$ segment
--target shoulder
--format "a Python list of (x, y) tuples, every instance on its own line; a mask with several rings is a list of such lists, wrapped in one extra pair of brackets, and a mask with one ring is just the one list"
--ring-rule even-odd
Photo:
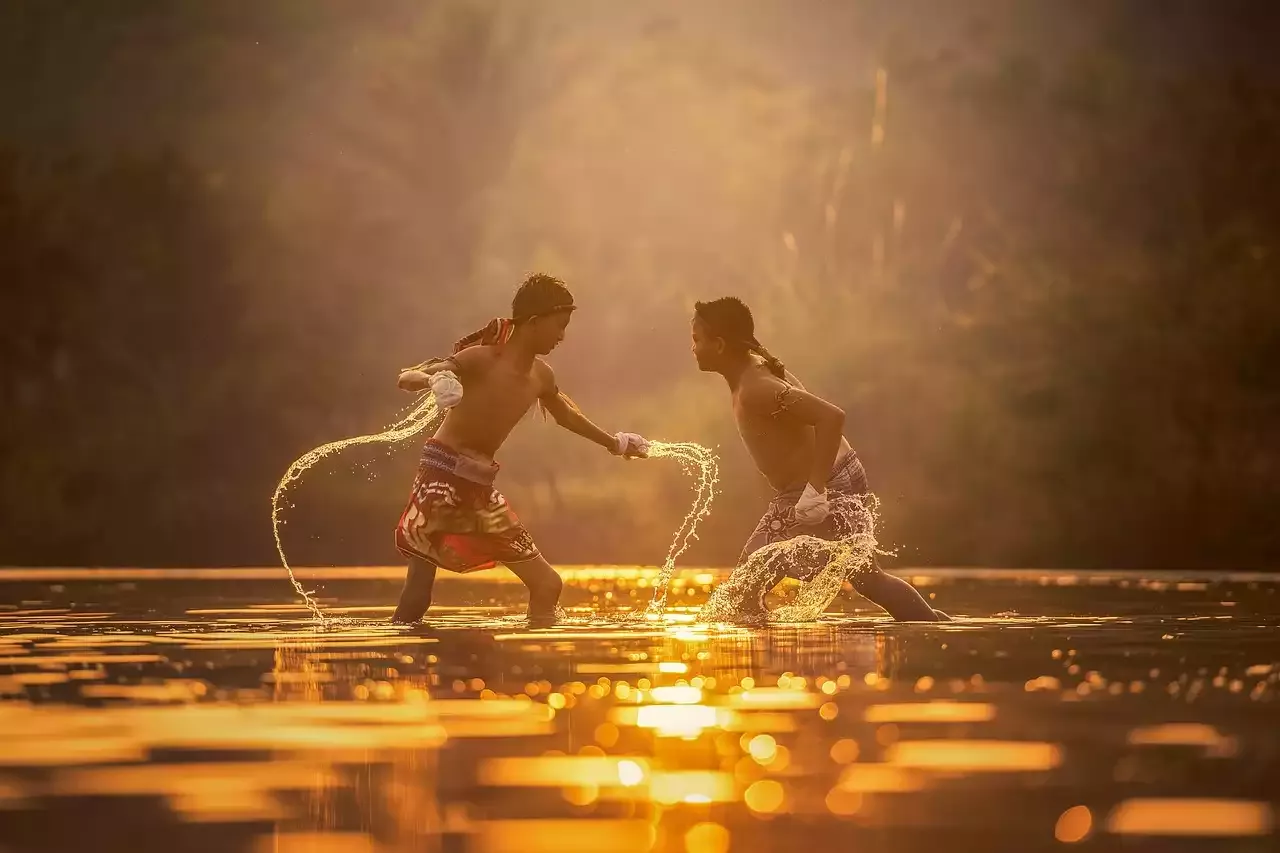
[(791, 385), (773, 375), (766, 370), (751, 370), (744, 376), (739, 388), (739, 399), (745, 407), (759, 412), (772, 413), (778, 411), (780, 400), (792, 389)]
[(461, 370), (472, 372), (484, 370), (494, 363), (497, 353), (495, 348), (491, 346), (471, 346), (453, 355), (451, 359)]
[(540, 357), (534, 359), (533, 374), (539, 384), (540, 393), (544, 395), (557, 393), (558, 389), (555, 373), (550, 364)]

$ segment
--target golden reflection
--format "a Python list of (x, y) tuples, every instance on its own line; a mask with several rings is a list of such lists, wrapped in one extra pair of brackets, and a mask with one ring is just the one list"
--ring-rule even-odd
[(288, 817), (281, 803), (267, 792), (244, 787), (233, 782), (224, 782), (193, 791), (184, 791), (173, 795), (168, 798), (171, 807), (183, 821), (198, 823), (233, 823), (275, 821)]
[[(1051, 813), (1011, 815), (1064, 845), (1095, 841), (1105, 830), (1124, 835), (1263, 836), (1275, 828), (1269, 794), (1246, 786), (1256, 800), (1136, 799), (1108, 813), (1078, 804), (1085, 783), (1108, 803), (1110, 761), (1098, 766), (1095, 742), (1072, 739), (1072, 754), (1051, 740), (1078, 725), (1106, 727), (1105, 740), (1127, 739), (1131, 766), (1253, 755), (1259, 735), (1252, 717), (1221, 712), (1272, 695), (1280, 675), (1272, 664), (1177, 662), (1181, 647), (1136, 668), (1110, 644), (1081, 637), (1078, 651), (1059, 638), (1007, 644), (1000, 668), (973, 679), (973, 659), (991, 648), (984, 632), (950, 628), (941, 636), (854, 625), (882, 651), (876, 673), (848, 654), (848, 627), (823, 625), (739, 634), (673, 620), (615, 625), (584, 608), (552, 630), (527, 630), (505, 605), (441, 609), (441, 629), (428, 639), (376, 624), (344, 623), (322, 632), (293, 620), (300, 606), (210, 609), (182, 622), (132, 622), (60, 611), (20, 614), (0, 641), (0, 731), (22, 733), (0, 748), (0, 809), (44, 810), (60, 796), (156, 796), (191, 821), (280, 820), (282, 831), (253, 850), (372, 849), (369, 824), (386, 819), (396, 831), (378, 849), (432, 849), (461, 841), (467, 849), (654, 850), (719, 853), (767, 844), (748, 829), (783, 830), (751, 821), (797, 810), (817, 829), (863, 818), (878, 830), (943, 802), (968, 796), (962, 775), (992, 773), (980, 785), (1003, 802), (1047, 782), (1064, 798)], [(495, 797), (477, 805), (466, 782), (435, 791), (442, 755), (473, 770)], [(1180, 699), (1212, 698), (1178, 712), (1192, 722), (1160, 723), (1163, 713), (1145, 701), (1173, 680)], [(1194, 773), (1164, 777), (1171, 793), (1204, 791), (1205, 779)], [(1075, 617), (1046, 626), (1051, 633), (1100, 623)], [(1079, 765), (1059, 777), (1017, 776), (1056, 769), (1069, 760)], [(517, 816), (574, 815), (575, 821), (505, 819)], [(963, 738), (979, 724), (991, 727), (986, 741)], [(1271, 647), (1255, 647), (1250, 660), (1265, 661)], [(1094, 701), (1080, 702), (1079, 680)], [(560, 827), (557, 837), (529, 835)]]
[(61, 684), (71, 681), (66, 672), (27, 672), (15, 674), (9, 678), (13, 683), (26, 686), (35, 686)]
[(364, 833), (323, 833), (299, 833), (277, 832), (276, 834), (263, 836), (259, 838), (252, 849), (253, 853), (375, 853), (378, 847), (372, 837)]
[(765, 779), (754, 783), (747, 788), (744, 794), (744, 803), (754, 812), (765, 814), (777, 813), (783, 806), (785, 799), (785, 791), (782, 785), (777, 780)]
[(1134, 729), (1128, 736), (1128, 743), (1132, 745), (1192, 746), (1204, 748), (1207, 754), (1219, 757), (1227, 757), (1237, 754), (1237, 743), (1235, 738), (1224, 736), (1215, 728), (1209, 725), (1190, 723), (1173, 723)]
[(649, 692), (649, 696), (654, 702), (673, 704), (696, 704), (701, 702), (703, 698), (703, 690), (689, 686), (653, 687)]
[(846, 738), (838, 740), (832, 744), (829, 750), (829, 754), (832, 760), (838, 764), (848, 764), (857, 760), (860, 750), (858, 743), (854, 740)]
[(648, 775), (647, 764), (638, 760), (591, 756), (542, 756), (528, 757), (495, 758), (484, 761), (478, 769), (477, 777), (481, 784), (495, 786), (540, 787), (631, 787), (641, 784)]
[(0, 657), (0, 666), (30, 666), (44, 668), (64, 667), (70, 665), (116, 664), (120, 665), (154, 663), (162, 662), (166, 660), (163, 656), (151, 654), (112, 655), (106, 654), (50, 654), (48, 655), (31, 655)]
[(65, 770), (58, 775), (52, 789), (57, 795), (65, 796), (167, 794), (177, 796), (195, 796), (206, 792), (218, 793), (227, 788), (254, 790), (307, 790), (325, 788), (335, 784), (336, 776), (331, 768), (323, 764), (285, 761), (277, 761), (269, 764), (257, 763), (218, 762), (179, 764), (152, 764)]
[(938, 771), (975, 772), (1021, 772), (1044, 771), (1058, 767), (1062, 760), (1062, 749), (1056, 744), (1041, 742), (981, 740), (925, 740), (921, 741), (902, 741), (889, 746), (885, 760), (892, 765)]
[(718, 720), (719, 727), (728, 732), (766, 733), (784, 733), (796, 730), (797, 726), (796, 715), (779, 712), (760, 712), (740, 713), (721, 708)]
[(923, 790), (926, 786), (926, 779), (921, 773), (903, 768), (884, 764), (850, 764), (840, 776), (838, 787), (845, 791), (863, 793), (905, 793)]
[[(145, 746), (135, 738), (127, 735), (92, 737), (78, 737), (74, 735), (33, 739), (29, 736), (16, 739), (6, 737), (7, 742), (0, 752), (0, 767), (44, 767), (77, 765), (108, 764), (144, 760)], [(5, 728), (8, 732), (24, 730)]]
[(606, 663), (583, 663), (575, 665), (575, 671), (581, 675), (599, 675), (646, 674), (655, 671), (655, 666), (650, 663), (620, 663), (616, 664)]
[(856, 814), (861, 810), (863, 802), (863, 795), (856, 791), (851, 791), (841, 787), (837, 787), (830, 790), (823, 801), (827, 808), (833, 815), (842, 816), (851, 816)]
[(645, 778), (645, 766), (640, 762), (630, 759), (623, 759), (618, 761), (617, 772), (619, 783), (625, 787), (633, 787), (642, 783)]
[(750, 739), (747, 746), (747, 750), (755, 761), (763, 765), (769, 764), (774, 758), (777, 752), (777, 745), (775, 740), (771, 735), (761, 734)]
[(1108, 816), (1107, 827), (1109, 832), (1123, 835), (1227, 837), (1261, 836), (1270, 834), (1274, 824), (1273, 806), (1265, 802), (1227, 799), (1193, 798), (1139, 798), (1122, 801)]
[(652, 824), (642, 820), (525, 819), (521, 820), (489, 820), (475, 824), (467, 849), (479, 853), (600, 853), (603, 848), (613, 853), (649, 853), (655, 836)]
[(620, 735), (618, 728), (613, 723), (605, 722), (597, 726), (594, 731), (594, 740), (601, 746), (607, 748), (611, 748), (616, 745)]
[(871, 723), (884, 723), (888, 722), (901, 723), (961, 723), (988, 722), (996, 718), (996, 707), (986, 703), (960, 702), (941, 700), (927, 702), (875, 705), (869, 706), (864, 713), (865, 721)]
[(734, 802), (737, 798), (733, 775), (723, 772), (689, 770), (685, 771), (655, 771), (651, 776), (649, 792), (654, 801), (668, 805), (680, 803), (691, 804), (700, 804)]
[(175, 703), (196, 702), (206, 695), (207, 687), (202, 681), (171, 679), (158, 684), (138, 684), (134, 685), (112, 684), (102, 684), (86, 685), (80, 691), (83, 697), (96, 699), (116, 699), (140, 702)]
[(735, 779), (743, 785), (748, 785), (765, 777), (768, 773), (755, 759), (748, 755), (742, 757), (735, 762), (733, 772)]
[(1076, 843), (1084, 840), (1091, 834), (1093, 821), (1092, 814), (1086, 806), (1078, 805), (1068, 809), (1061, 814), (1056, 823), (1054, 832), (1056, 840), (1065, 843)]
[(731, 836), (730, 831), (720, 824), (706, 822), (693, 825), (684, 836), (685, 853), (726, 853), (730, 850)]
[(728, 705), (735, 708), (746, 709), (779, 710), (800, 710), (816, 708), (823, 704), (824, 697), (820, 695), (788, 689), (776, 688), (755, 688), (728, 696)]
[(566, 802), (579, 807), (587, 807), (597, 802), (600, 797), (600, 789), (595, 786), (565, 786), (561, 793)]
[[(717, 709), (703, 705), (649, 705), (636, 709), (635, 725), (641, 728), (653, 729), (658, 736), (679, 737), (697, 737), (703, 730), (717, 726)], [(631, 709), (617, 709), (621, 711)]]

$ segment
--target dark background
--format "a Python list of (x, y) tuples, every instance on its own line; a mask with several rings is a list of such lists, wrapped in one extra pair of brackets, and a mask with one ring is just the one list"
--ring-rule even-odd
[[(562, 384), (603, 427), (720, 446), (725, 488), (689, 561), (731, 564), (767, 496), (734, 434), (722, 381), (696, 372), (687, 344), (692, 301), (737, 293), (756, 309), (761, 339), (812, 387), (848, 409), (848, 432), (885, 504), (885, 537), (911, 563), (1013, 566), (1268, 569), (1280, 565), (1280, 336), (1280, 62), (1273, 58), (1280, 3), (1158, 0), (951, 0), (638, 2), (454, 0), (183, 2), (3, 0), (0, 24), (0, 565), (213, 565), (273, 563), (268, 498), (289, 461), (319, 442), (381, 428), (406, 401), (393, 388), (395, 373), (507, 309), (514, 286), (533, 269), (565, 277), (583, 306), (554, 362)], [(531, 421), (504, 448), (503, 486), (553, 562), (659, 562), (686, 507), (688, 481), (671, 461), (624, 464), (554, 427)], [(390, 532), (409, 486), (417, 442), (397, 453), (353, 452), (316, 470), (295, 490), (285, 539), (295, 563), (395, 563)]]

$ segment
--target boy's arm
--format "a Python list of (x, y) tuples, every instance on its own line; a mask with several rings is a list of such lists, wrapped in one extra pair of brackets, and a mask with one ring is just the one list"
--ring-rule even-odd
[(544, 390), (539, 399), (544, 411), (554, 419), (558, 425), (603, 447), (615, 455), (624, 455), (628, 457), (647, 455), (647, 446), (639, 447), (633, 442), (620, 442), (619, 436), (608, 433), (588, 419), (568, 396), (558, 389), (553, 372), (549, 366), (540, 361), (543, 372), (542, 378)]
[(842, 444), (845, 412), (837, 406), (800, 388), (769, 376), (744, 389), (744, 403), (757, 413), (772, 417), (785, 413), (802, 423), (814, 427), (814, 461), (808, 483), (818, 492), (824, 492)]
[(431, 386), (431, 377), (443, 373), (451, 373), (461, 380), (474, 371), (483, 355), (476, 349), (465, 350), (445, 359), (431, 359), (413, 368), (405, 369), (400, 373), (397, 384), (401, 390), (414, 393), (424, 390)]

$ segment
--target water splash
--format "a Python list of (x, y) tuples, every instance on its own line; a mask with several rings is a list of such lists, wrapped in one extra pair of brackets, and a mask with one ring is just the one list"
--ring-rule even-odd
[[(377, 443), (394, 444), (415, 437), (438, 419), (440, 413), (433, 394), (425, 392), (396, 422), (381, 432), (333, 441), (313, 449), (293, 462), (278, 483), (272, 498), (272, 524), (277, 553), (293, 587), (318, 622), (323, 626), (332, 620), (325, 615), (314, 595), (301, 584), (287, 560), (280, 535), (282, 498), (289, 486), (298, 481), (306, 471), (323, 459), (352, 446)], [(710, 449), (694, 443), (674, 443), (655, 441), (650, 443), (650, 458), (674, 458), (686, 473), (696, 475), (694, 502), (672, 539), (649, 610), (651, 614), (661, 615), (665, 603), (667, 588), (677, 560), (696, 538), (697, 525), (709, 514), (718, 478), (718, 459)]]
[[(698, 622), (769, 623), (809, 622), (817, 619), (838, 595), (845, 581), (857, 573), (871, 569), (875, 555), (888, 553), (879, 549), (875, 535), (879, 514), (879, 500), (873, 493), (859, 496), (840, 495), (831, 497), (831, 513), (835, 518), (836, 529), (844, 535), (830, 541), (807, 534), (769, 544), (755, 552), (714, 590), (698, 616)], [(768, 613), (762, 599), (772, 586), (772, 580), (783, 575), (801, 579), (801, 587), (792, 601)]]
[(313, 449), (293, 462), (278, 483), (272, 497), (272, 515), (273, 533), (279, 558), (295, 590), (303, 600), (315, 618), (323, 625), (328, 621), (312, 592), (305, 589), (288, 563), (280, 536), (282, 498), (288, 487), (300, 479), (303, 473), (323, 459), (352, 446), (379, 443), (394, 444), (411, 438), (424, 430), (437, 419), (440, 413), (434, 397), (430, 392), (425, 392), (404, 412), (399, 420), (379, 433), (359, 436), (329, 442)]
[(659, 618), (665, 609), (669, 585), (677, 560), (697, 537), (696, 532), (698, 524), (708, 515), (718, 481), (718, 460), (715, 454), (707, 448), (693, 443), (676, 443), (650, 442), (650, 457), (668, 457), (677, 459), (685, 473), (692, 474), (696, 471), (695, 499), (691, 508), (676, 532), (654, 588), (654, 594), (646, 613), (647, 618)]

